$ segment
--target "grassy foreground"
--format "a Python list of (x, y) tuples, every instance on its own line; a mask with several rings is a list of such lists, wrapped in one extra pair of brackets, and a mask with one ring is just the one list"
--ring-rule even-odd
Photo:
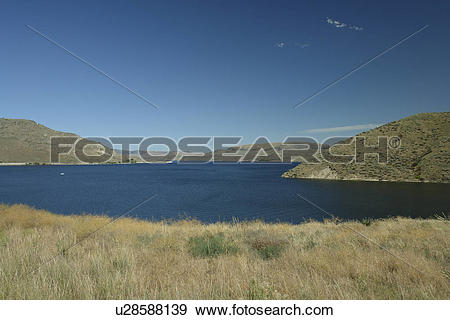
[(255, 222), (229, 224), (221, 223), (205, 225), (195, 221), (149, 222), (128, 218), (117, 221), (39, 268), (42, 263), (110, 220), (103, 216), (62, 216), (20, 205), (8, 206), (0, 204), (0, 299), (449, 299), (450, 259), (449, 241), (450, 225), (447, 219), (416, 220), (403, 218), (374, 221), (370, 223), (349, 222), (345, 224), (366, 235), (420, 269), (420, 273), (346, 228), (343, 224), (312, 222), (296, 225)]

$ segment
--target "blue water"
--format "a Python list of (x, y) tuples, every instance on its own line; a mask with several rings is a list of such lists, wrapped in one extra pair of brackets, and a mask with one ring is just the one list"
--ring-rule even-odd
[(299, 197), (298, 194), (335, 216), (346, 219), (375, 218), (393, 216), (425, 217), (444, 212), (448, 214), (450, 206), (450, 186), (441, 184), (323, 181), (317, 180), (283, 179), (281, 174), (295, 165), (287, 164), (140, 164), (136, 165), (48, 166), (0, 167), (0, 203), (22, 203), (48, 210), (55, 213), (70, 214), (88, 213), (118, 216), (149, 197), (156, 196), (129, 215), (147, 219), (175, 219), (190, 217), (206, 222), (261, 219), (268, 222), (284, 222), (299, 223), (309, 218), (320, 219), (329, 217), (325, 213)]

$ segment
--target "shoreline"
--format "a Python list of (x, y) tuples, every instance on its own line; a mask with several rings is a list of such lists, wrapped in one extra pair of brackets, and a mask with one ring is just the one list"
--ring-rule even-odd
[(287, 179), (293, 179), (310, 180), (314, 180), (337, 181), (343, 181), (350, 182), (348, 181), (361, 182), (380, 182), (403, 183), (413, 183), (422, 184), (420, 183), (427, 184), (443, 184), (445, 185), (450, 184), (450, 182), (440, 182), (424, 180), (390, 180), (380, 179), (358, 178), (336, 178), (314, 177), (300, 177), (288, 176), (282, 173), (281, 177)]

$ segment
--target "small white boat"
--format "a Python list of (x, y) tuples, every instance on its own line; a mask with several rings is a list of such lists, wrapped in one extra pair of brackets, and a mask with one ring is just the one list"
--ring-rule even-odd
[(63, 176), (64, 176), (64, 172), (61, 172), (60, 175)]

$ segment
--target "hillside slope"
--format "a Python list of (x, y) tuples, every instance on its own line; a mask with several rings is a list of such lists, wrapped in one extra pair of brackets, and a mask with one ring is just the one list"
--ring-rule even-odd
[[(0, 163), (50, 163), (50, 137), (55, 136), (70, 136), (79, 137), (76, 134), (56, 131), (30, 120), (20, 119), (12, 119), (0, 118)], [(102, 154), (104, 148), (101, 144), (97, 143), (93, 145), (85, 147), (89, 155)], [(62, 155), (60, 159), (60, 163), (79, 163), (73, 153), (66, 155)]]
[[(301, 164), (285, 173), (281, 176), (288, 178), (308, 178), (342, 180), (391, 181), (422, 182), (431, 182), (448, 183), (450, 176), (450, 112), (443, 112), (439, 113), (428, 113), (418, 114), (386, 124), (372, 130), (358, 134), (357, 136), (365, 136), (367, 140), (366, 145), (376, 145), (378, 136), (401, 137), (401, 144), (399, 148), (389, 148), (387, 164), (378, 163), (376, 155), (366, 155), (366, 163), (358, 164), (352, 162), (348, 164), (332, 164), (325, 162), (318, 164)], [(346, 146), (336, 146), (332, 151), (336, 154), (354, 154), (354, 144)]]

